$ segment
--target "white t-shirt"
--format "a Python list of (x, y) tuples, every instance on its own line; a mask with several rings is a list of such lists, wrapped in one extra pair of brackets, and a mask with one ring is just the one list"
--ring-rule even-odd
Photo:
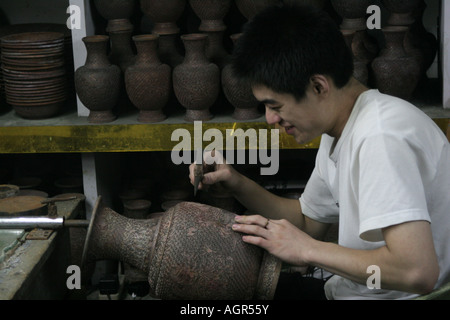
[[(358, 99), (341, 136), (336, 145), (335, 139), (327, 135), (323, 135), (316, 160), (315, 168), (300, 199), (301, 206), (305, 215), (321, 222), (330, 223), (339, 222), (339, 245), (350, 248), (368, 250), (375, 249), (385, 245), (381, 230), (386, 227), (411, 221), (425, 220), (430, 222), (435, 246), (439, 261), (440, 273), (436, 289), (450, 280), (450, 146), (448, 140), (436, 124), (420, 110), (406, 101), (390, 96), (382, 94), (377, 90), (370, 90), (363, 93)], [(365, 285), (334, 275), (325, 285), (327, 299), (407, 299), (417, 297), (417, 294), (381, 289), (370, 289)]]

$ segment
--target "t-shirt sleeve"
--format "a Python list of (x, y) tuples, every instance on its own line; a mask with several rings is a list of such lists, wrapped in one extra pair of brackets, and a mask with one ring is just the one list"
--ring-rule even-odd
[(367, 138), (360, 146), (357, 161), (359, 167), (354, 177), (353, 185), (358, 192), (360, 225), (360, 237), (367, 241), (383, 241), (382, 229), (391, 226), (407, 222), (423, 220), (430, 221), (425, 194), (424, 180), (429, 179), (428, 175), (432, 174), (427, 165), (427, 155), (418, 147), (413, 146), (405, 139), (401, 139), (392, 135), (382, 134)]
[(339, 219), (339, 209), (332, 195), (328, 186), (320, 174), (320, 169), (317, 163), (308, 181), (304, 191), (300, 199), (300, 203), (303, 214), (314, 220), (324, 223), (336, 223)]

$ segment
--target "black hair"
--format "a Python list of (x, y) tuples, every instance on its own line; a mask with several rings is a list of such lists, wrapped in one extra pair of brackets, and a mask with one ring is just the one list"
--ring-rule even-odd
[(353, 73), (353, 57), (336, 22), (325, 12), (317, 8), (309, 6), (284, 6), (267, 7), (244, 26), (243, 32), (236, 44), (233, 53), (232, 63), (234, 72), (238, 77), (243, 78), (252, 85), (263, 85), (276, 92), (292, 94), (298, 101), (304, 97), (310, 79), (313, 75), (320, 74), (330, 76), (336, 87), (341, 88), (348, 83)]

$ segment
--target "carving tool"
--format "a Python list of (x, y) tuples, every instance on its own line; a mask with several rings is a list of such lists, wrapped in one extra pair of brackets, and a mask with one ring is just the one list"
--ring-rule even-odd
[(194, 195), (195, 197), (198, 190), (199, 183), (202, 181), (203, 177), (203, 165), (201, 164), (196, 164), (194, 168)]

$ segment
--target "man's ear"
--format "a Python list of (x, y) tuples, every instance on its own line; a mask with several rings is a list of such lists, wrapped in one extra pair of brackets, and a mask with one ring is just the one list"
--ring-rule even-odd
[(322, 75), (313, 75), (310, 79), (311, 88), (312, 88), (314, 93), (318, 95), (323, 95), (328, 93), (330, 89), (328, 78)]

